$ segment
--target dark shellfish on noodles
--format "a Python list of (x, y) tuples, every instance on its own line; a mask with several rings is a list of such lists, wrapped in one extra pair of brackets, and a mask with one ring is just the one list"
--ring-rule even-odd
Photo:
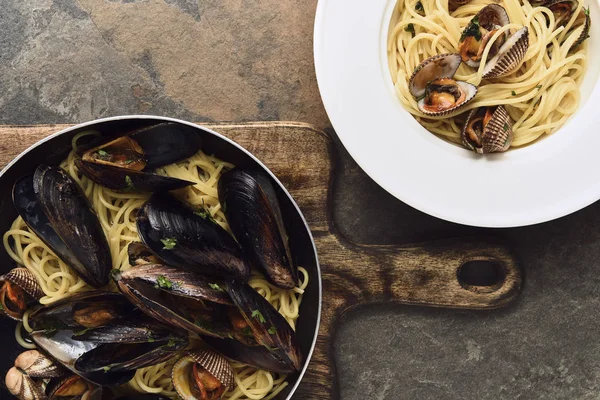
[(83, 378), (77, 375), (72, 375), (67, 377), (51, 379), (47, 385), (45, 392), (49, 400), (100, 400), (102, 397), (102, 388), (87, 381)]
[(291, 289), (296, 286), (298, 279), (297, 269), (293, 264), (283, 218), (275, 190), (269, 178), (260, 172), (254, 171), (246, 171), (236, 168), (227, 172), (220, 178), (218, 188), (219, 198), (231, 230), (241, 246), (244, 253), (253, 264), (264, 272), (268, 280), (276, 286), (286, 289)]
[(33, 232), (63, 261), (75, 270), (91, 286), (98, 288), (107, 284), (112, 263), (108, 242), (96, 215), (82, 190), (75, 181), (62, 168), (51, 166), (39, 166), (33, 174), (20, 179), (15, 184), (13, 190), (13, 200), (16, 210)]
[(31, 337), (40, 348), (54, 356), (66, 368), (89, 381), (102, 386), (114, 386), (123, 384), (132, 378), (136, 369), (166, 361), (187, 346), (187, 337), (169, 327), (163, 326), (140, 313), (121, 294), (101, 291), (92, 291), (77, 294), (37, 310), (30, 315), (30, 323), (33, 329)]
[(182, 188), (193, 184), (193, 182), (155, 174), (151, 172), (155, 169), (190, 157), (200, 150), (200, 137), (195, 128), (180, 124), (172, 123), (160, 123), (117, 138), (93, 147), (84, 151), (79, 151), (81, 158), (74, 161), (82, 173), (93, 181), (110, 189), (119, 190), (150, 192), (168, 191)]
[(482, 107), (475, 109), (470, 112), (462, 132), (462, 141), (465, 147), (480, 153), (504, 152), (509, 148), (513, 138), (512, 121), (510, 117), (503, 106), (498, 106), (494, 107)]
[(234, 278), (247, 281), (250, 274), (250, 266), (244, 258), (239, 246), (230, 234), (213, 220), (206, 211), (194, 211), (173, 197), (167, 194), (155, 194), (137, 212), (137, 230), (143, 242), (153, 253), (167, 264), (179, 268), (218, 278)]
[(216, 281), (212, 282), (198, 274), (163, 265), (146, 264), (134, 266), (126, 271), (113, 274), (119, 289), (125, 296), (143, 312), (155, 319), (164, 323), (195, 333), (219, 337), (228, 337), (232, 330), (227, 317), (227, 307), (233, 304), (227, 293)]
[(523, 27), (510, 36), (508, 38), (502, 45), (495, 56), (488, 60), (483, 70), (482, 78), (486, 79), (492, 79), (505, 76), (516, 70), (525, 56), (529, 45), (529, 35), (527, 27)]
[(544, 5), (551, 10), (554, 15), (555, 19), (555, 28), (567, 25), (579, 4), (577, 0), (553, 0)]
[(187, 353), (174, 364), (172, 372), (172, 379), (173, 385), (179, 396), (182, 400), (217, 400), (221, 398), (225, 391), (235, 388), (234, 373), (233, 368), (223, 356), (208, 348), (204, 348), (191, 351)]
[[(461, 36), (459, 46), (459, 51), (463, 62), (474, 68), (479, 67), (482, 55), (490, 40), (501, 27), (510, 23), (508, 15), (502, 6), (495, 4), (490, 4), (481, 9), (465, 28)], [(508, 36), (508, 32), (498, 38), (492, 45), (488, 53), (488, 60), (495, 55)]]
[(30, 306), (37, 303), (40, 298), (44, 295), (42, 289), (34, 275), (30, 271), (25, 268), (15, 268), (4, 275), (0, 276), (0, 311), (11, 318), (17, 320), (21, 320), (25, 311)]

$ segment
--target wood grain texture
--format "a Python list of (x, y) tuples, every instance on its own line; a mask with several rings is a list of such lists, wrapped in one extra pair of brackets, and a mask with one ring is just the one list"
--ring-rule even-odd
[[(339, 397), (332, 355), (332, 340), (335, 335), (336, 320), (351, 307), (364, 303), (389, 301), (403, 303), (455, 308), (486, 309), (502, 307), (516, 298), (521, 290), (521, 272), (517, 261), (505, 245), (492, 239), (482, 238), (462, 238), (405, 246), (365, 246), (353, 243), (339, 235), (331, 219), (329, 190), (335, 167), (335, 157), (330, 137), (306, 124), (277, 122), (273, 123), (224, 124), (205, 125), (233, 139), (263, 161), (278, 177), (290, 192), (301, 208), (312, 231), (317, 247), (322, 273), (323, 292), (321, 325), (316, 347), (308, 370), (296, 393), (299, 399), (329, 399)], [(43, 138), (66, 127), (62, 125), (0, 127), (0, 165), (4, 165), (30, 145)], [(501, 270), (501, 278), (497, 284), (490, 286), (468, 285), (458, 279), (458, 270), (465, 263), (476, 260), (490, 261)]]

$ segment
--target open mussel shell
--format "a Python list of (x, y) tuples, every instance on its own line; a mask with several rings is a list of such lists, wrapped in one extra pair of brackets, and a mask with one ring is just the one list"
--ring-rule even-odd
[(446, 54), (442, 54), (431, 57), (423, 61), (420, 65), (416, 67), (409, 80), (409, 89), (411, 93), (416, 99), (420, 99), (425, 95), (426, 87), (430, 81), (440, 78), (453, 77), (460, 66), (461, 60), (461, 56), (456, 53), (450, 53)]
[(293, 264), (283, 218), (275, 190), (269, 178), (258, 171), (246, 171), (236, 168), (224, 173), (219, 181), (218, 191), (219, 198), (231, 230), (240, 244), (244, 253), (254, 266), (260, 268), (270, 282), (279, 287), (286, 289), (291, 289), (296, 286), (298, 279), (297, 269)]
[(193, 182), (175, 178), (144, 172), (136, 171), (107, 165), (95, 164), (78, 158), (75, 163), (79, 171), (84, 175), (93, 181), (112, 190), (139, 192), (155, 192), (168, 191), (180, 189), (194, 184)]
[(279, 359), (288, 364), (295, 370), (300, 370), (302, 363), (302, 358), (294, 330), (280, 313), (262, 296), (255, 290), (247, 284), (239, 282), (233, 281), (228, 283), (227, 290), (237, 308), (250, 328), (257, 343), (265, 347)]
[(25, 222), (55, 253), (62, 260), (76, 271), (91, 286), (98, 288), (107, 284), (112, 263), (108, 242), (97, 217), (83, 192), (75, 180), (59, 167), (53, 166), (39, 166), (32, 177), (28, 176), (17, 181), (13, 189), (13, 201), (18, 212)]
[(104, 142), (81, 153), (81, 159), (76, 161), (77, 169), (91, 180), (110, 189), (143, 192), (154, 192), (175, 190), (193, 184), (193, 182), (162, 176), (152, 173), (154, 169), (188, 158), (197, 153), (200, 148), (200, 137), (195, 128), (180, 124), (172, 123), (162, 123)]
[(203, 341), (211, 347), (226, 357), (233, 360), (268, 371), (277, 373), (288, 374), (296, 372), (296, 368), (292, 366), (289, 362), (283, 360), (263, 346), (247, 346), (237, 340), (229, 339), (222, 339), (211, 337), (202, 337)]
[(44, 295), (42, 289), (34, 275), (27, 269), (22, 267), (13, 269), (4, 275), (0, 276), (0, 312), (16, 320), (21, 320), (24, 313), (30, 305), (37, 303), (40, 298)]
[(128, 245), (127, 252), (128, 250), (128, 259), (131, 266), (149, 264), (161, 264), (161, 260), (153, 254), (147, 246), (140, 242), (133, 242)]
[(434, 79), (427, 84), (424, 97), (418, 101), (417, 105), (420, 111), (429, 116), (443, 116), (455, 113), (473, 100), (477, 92), (477, 88), (473, 85), (469, 83), (461, 81), (456, 81), (450, 78), (444, 78), (440, 79)]
[(51, 379), (46, 386), (45, 392), (49, 400), (100, 400), (102, 397), (102, 388), (92, 384), (81, 377), (77, 375), (71, 375), (66, 377)]
[(221, 278), (233, 278), (247, 281), (250, 274), (250, 267), (244, 258), (240, 248), (231, 235), (204, 213), (195, 212), (169, 194), (154, 194), (137, 212), (137, 230), (143, 242), (156, 256), (165, 261), (168, 265), (210, 276)]
[(510, 147), (513, 138), (512, 121), (504, 106), (497, 106), (495, 107), (482, 107), (474, 109), (470, 112), (461, 134), (464, 146), (479, 153), (485, 153), (504, 152)]
[(39, 166), (34, 175), (29, 175), (19, 179), (13, 187), (13, 202), (17, 211), (31, 230), (64, 262), (76, 271), (89, 284), (98, 288), (108, 283), (108, 276), (112, 263), (108, 244), (99, 222), (85, 195), (74, 180), (63, 170), (58, 167)]
[(194, 400), (198, 399), (198, 391), (202, 398), (219, 399), (226, 390), (235, 388), (234, 373), (233, 368), (223, 356), (216, 352), (208, 348), (190, 351), (177, 361), (173, 367), (172, 374), (172, 379), (173, 385), (177, 393), (182, 400)]
[[(459, 51), (461, 55), (462, 61), (471, 67), (478, 68), (480, 64), (482, 54), (487, 46), (489, 41), (499, 28), (510, 23), (508, 15), (506, 11), (502, 6), (495, 4), (491, 4), (482, 8), (478, 13), (465, 28), (461, 36), (459, 46)], [(506, 34), (497, 39), (490, 50), (488, 57), (493, 57), (496, 53), (508, 35)]]
[(529, 44), (528, 27), (523, 27), (508, 38), (500, 48), (495, 56), (488, 60), (484, 68), (482, 76), (485, 79), (492, 79), (505, 76), (513, 72), (519, 65), (523, 59), (527, 51)]
[(147, 264), (134, 266), (127, 271), (114, 274), (119, 290), (144, 313), (161, 322), (195, 333), (219, 337), (226, 337), (232, 332), (226, 317), (226, 307), (233, 304), (226, 291), (217, 283), (209, 281), (197, 274), (162, 265)]
[(34, 311), (29, 318), (33, 331), (30, 335), (38, 347), (50, 354), (63, 366), (89, 381), (102, 386), (116, 386), (129, 381), (135, 373), (136, 369), (168, 360), (187, 345), (187, 337), (162, 326), (157, 322), (150, 320), (134, 308), (125, 297), (117, 293), (93, 291), (77, 294)]

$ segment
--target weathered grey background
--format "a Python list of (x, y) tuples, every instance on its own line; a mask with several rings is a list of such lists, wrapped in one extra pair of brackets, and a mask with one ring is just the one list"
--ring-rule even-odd
[[(329, 123), (320, 100), (312, 60), (312, 30), (316, 0), (0, 0), (0, 124), (71, 123), (125, 113), (147, 113), (177, 117), (196, 121), (299, 120), (329, 130)], [(335, 351), (344, 400), (388, 399), (600, 399), (600, 293), (598, 272), (600, 256), (600, 206), (596, 204), (574, 215), (542, 226), (491, 232), (509, 239), (523, 262), (527, 281), (521, 298), (507, 310), (477, 313), (392, 306), (368, 306), (349, 316), (340, 330)], [(385, 244), (404, 243), (458, 235), (478, 235), (485, 231), (446, 223), (427, 216), (395, 200), (374, 184), (338, 145), (341, 156), (339, 179), (335, 182), (334, 219), (342, 232), (357, 242)]]

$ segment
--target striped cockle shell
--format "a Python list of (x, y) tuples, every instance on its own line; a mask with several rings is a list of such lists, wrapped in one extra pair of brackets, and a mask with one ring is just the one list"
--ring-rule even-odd
[(7, 373), (5, 377), (5, 384), (10, 393), (20, 400), (47, 400), (47, 397), (43, 391), (42, 382), (36, 381), (16, 367), (12, 367)]
[(478, 153), (486, 153), (503, 152), (509, 149), (513, 139), (512, 121), (508, 113), (502, 105), (496, 107), (489, 122), (484, 126), (480, 138), (481, 146), (478, 146), (468, 139), (467, 128), (472, 118), (483, 115), (489, 107), (481, 107), (474, 109), (469, 113), (461, 134), (462, 142), (465, 147)]
[(21, 267), (19, 268), (14, 268), (4, 275), (0, 276), (0, 282), (7, 281), (17, 285), (23, 289), (29, 295), (36, 300), (38, 300), (44, 296), (44, 293), (38, 281), (34, 275), (26, 268)]
[(423, 108), (425, 102), (425, 98), (420, 99), (417, 104), (420, 111), (429, 116), (444, 116), (456, 113), (456, 112), (462, 108), (471, 101), (473, 100), (477, 92), (477, 87), (469, 83), (461, 81), (456, 81), (456, 84), (464, 91), (466, 95), (465, 100), (448, 109), (443, 111), (433, 112), (427, 110)]
[(195, 362), (205, 369), (225, 386), (229, 389), (233, 389), (235, 385), (233, 368), (227, 360), (223, 356), (211, 349), (206, 348), (189, 351), (175, 363), (172, 372), (172, 381), (175, 389), (180, 397), (184, 400), (194, 400), (195, 398), (190, 389), (190, 382), (188, 382), (189, 375), (188, 368), (191, 368)]
[(16, 359), (14, 365), (32, 378), (50, 378), (63, 376), (66, 372), (60, 365), (42, 353), (37, 350), (29, 350), (20, 354)]
[(591, 25), (591, 20), (589, 6), (587, 9), (583, 9), (578, 16), (572, 29), (574, 29), (582, 25), (584, 26), (582, 33), (579, 36), (577, 40), (576, 40), (571, 48), (572, 50), (577, 48), (580, 44), (588, 38)]
[[(463, 32), (467, 31), (475, 19), (477, 19), (479, 26), (482, 27), (491, 32), (498, 27), (505, 26), (511, 22), (505, 8), (497, 4), (489, 4), (481, 9), (465, 28)], [(478, 68), (481, 60), (473, 60), (470, 58), (464, 61), (469, 66), (473, 68)], [(463, 41), (468, 38), (464, 32), (461, 36), (461, 40), (459, 43), (459, 52), (462, 52)], [(504, 39), (508, 36), (507, 32), (504, 33)]]
[(515, 70), (523, 59), (527, 51), (529, 44), (528, 27), (523, 27), (510, 36), (500, 48), (497, 54), (488, 61), (484, 68), (482, 76), (485, 79), (490, 79), (502, 77), (507, 75)]
[(431, 57), (425, 60), (418, 65), (413, 72), (409, 80), (409, 89), (412, 95), (418, 99), (424, 95), (427, 84), (431, 81), (440, 78), (452, 78), (460, 66), (461, 60), (461, 56), (456, 53), (447, 53)]

